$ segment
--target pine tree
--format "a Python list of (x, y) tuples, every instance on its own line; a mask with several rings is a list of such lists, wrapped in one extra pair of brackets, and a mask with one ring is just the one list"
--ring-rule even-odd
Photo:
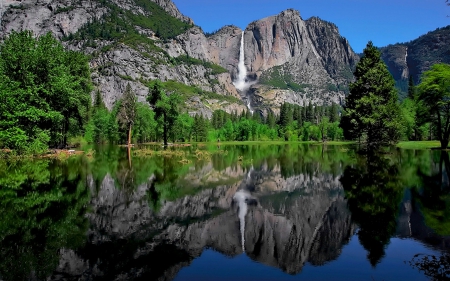
[(274, 114), (271, 110), (268, 110), (267, 114), (266, 123), (269, 127), (270, 128), (274, 128), (276, 124), (276, 118)]
[(397, 103), (398, 97), (395, 87), (395, 83), (385, 64), (382, 60), (380, 51), (369, 42), (364, 50), (363, 56), (356, 66), (355, 75), (356, 81), (350, 84), (350, 94), (346, 97), (345, 114), (341, 123), (347, 137), (356, 138), (365, 137), (369, 149), (375, 148), (398, 140), (400, 136), (400, 109)]
[(328, 112), (329, 121), (332, 123), (339, 121), (339, 113), (337, 104), (333, 102), (331, 106), (329, 108), (329, 114)]
[(315, 122), (314, 117), (315, 116), (314, 111), (314, 106), (313, 108), (312, 104), (310, 100), (309, 103), (306, 109), (306, 121), (309, 122), (313, 123)]
[(280, 112), (280, 120), (279, 124), (281, 128), (285, 128), (288, 126), (289, 122), (289, 107), (288, 103), (284, 103), (281, 105)]
[(412, 100), (416, 99), (415, 98), (415, 91), (416, 93), (415, 85), (412, 75), (410, 75), (408, 83), (408, 95), (407, 97)]
[(182, 98), (176, 93), (172, 93), (169, 97), (162, 89), (162, 87), (158, 80), (156, 81), (152, 89), (151, 88), (147, 97), (147, 101), (154, 107), (155, 115), (156, 119), (162, 117), (163, 136), (164, 144), (167, 147), (168, 135), (169, 132), (174, 125), (176, 121), (179, 114), (178, 106)]

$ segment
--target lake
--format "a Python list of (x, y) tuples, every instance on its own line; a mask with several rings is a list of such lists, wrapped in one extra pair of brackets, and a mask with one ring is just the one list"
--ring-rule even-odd
[(361, 156), (352, 145), (274, 144), (251, 144), (247, 145), (192, 145), (162, 150), (161, 146), (145, 146), (134, 148), (128, 154), (127, 149), (115, 146), (89, 148), (94, 156), (74, 156), (64, 159), (0, 160), (0, 280), (261, 280), (450, 280), (450, 164), (448, 152), (429, 150), (403, 150), (391, 148), (381, 155)]

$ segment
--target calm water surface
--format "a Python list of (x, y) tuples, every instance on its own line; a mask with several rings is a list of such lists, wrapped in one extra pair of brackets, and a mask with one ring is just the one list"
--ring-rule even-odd
[(126, 148), (110, 147), (96, 148), (94, 157), (77, 156), (61, 161), (48, 159), (0, 162), (0, 280), (280, 280), (450, 280), (450, 219), (449, 152), (404, 150), (393, 149), (382, 156), (359, 157), (351, 146), (292, 145), (265, 145), (189, 147), (152, 152), (156, 147), (134, 149), (129, 157)]

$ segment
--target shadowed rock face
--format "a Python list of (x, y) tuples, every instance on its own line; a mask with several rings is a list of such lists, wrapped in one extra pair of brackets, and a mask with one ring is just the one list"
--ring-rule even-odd
[(407, 91), (408, 80), (410, 75), (412, 76), (415, 83), (418, 84), (423, 72), (428, 70), (433, 64), (440, 63), (450, 63), (450, 59), (449, 55), (450, 49), (450, 28), (448, 25), (447, 27), (439, 28), (434, 31), (429, 32), (412, 41), (404, 43), (399, 43), (380, 48), (382, 54), (382, 58), (388, 67), (390, 72), (403, 92)]

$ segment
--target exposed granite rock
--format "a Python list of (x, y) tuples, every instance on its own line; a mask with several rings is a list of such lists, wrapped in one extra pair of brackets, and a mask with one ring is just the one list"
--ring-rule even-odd
[(313, 17), (305, 21), (305, 22), (311, 41), (314, 45), (316, 50), (319, 55), (323, 65), (327, 71), (328, 74), (340, 85), (348, 85), (348, 83), (352, 78), (352, 72), (360, 58), (354, 53), (348, 41), (348, 40), (340, 35), (337, 26), (332, 23), (324, 21), (317, 17)]
[(410, 74), (413, 78), (415, 83), (418, 84), (423, 72), (428, 70), (433, 64), (440, 63), (450, 63), (450, 26), (439, 28), (409, 42), (403, 43), (399, 43), (380, 48), (382, 54), (382, 58), (388, 67), (391, 73), (396, 81), (398, 86), (405, 96), (406, 93), (408, 81)]
[(382, 58), (385, 62), (390, 72), (395, 80), (405, 80), (409, 79), (409, 70), (407, 61), (408, 51), (408, 47), (401, 45), (393, 45), (393, 46), (382, 48)]
[(193, 20), (188, 17), (183, 15), (178, 9), (175, 5), (171, 0), (149, 0), (156, 3), (160, 6), (171, 15), (185, 22), (191, 23), (192, 24), (194, 23)]
[(237, 68), (239, 60), (240, 41), (241, 39), (242, 30), (235, 26), (226, 26), (217, 31), (216, 33), (207, 38), (209, 45), (208, 55), (210, 60), (215, 63), (220, 65), (228, 70), (233, 78), (237, 77)]
[[(93, 80), (96, 87), (101, 93), (107, 107), (112, 108), (113, 104), (121, 97), (127, 84), (130, 84), (139, 101), (144, 102), (148, 91), (144, 81), (159, 79), (163, 81), (173, 80), (188, 85), (196, 86), (203, 90), (240, 99), (248, 97), (237, 91), (233, 84), (237, 71), (242, 30), (234, 26), (226, 26), (207, 38), (201, 29), (195, 26), (170, 41), (158, 42), (154, 31), (136, 26), (137, 31), (155, 42), (164, 52), (146, 50), (144, 46), (130, 46), (123, 44), (114, 44), (108, 48), (113, 43), (95, 39), (95, 47), (86, 47), (83, 41), (64, 42), (70, 49), (81, 50), (92, 55)], [(302, 91), (276, 89), (278, 99), (271, 99), (272, 88), (268, 87), (259, 87), (257, 83), (252, 90), (251, 106), (262, 112), (270, 109), (275, 112), (284, 101), (303, 105), (310, 101), (318, 104), (342, 101), (345, 93), (339, 90), (329, 91), (329, 85), (334, 85), (336, 89), (341, 84), (345, 86), (348, 81), (340, 75), (343, 69), (348, 70), (353, 66), (355, 60), (354, 55), (346, 40), (339, 36), (337, 28), (333, 25), (315, 18), (304, 22), (296, 10), (287, 10), (277, 15), (253, 22), (245, 29), (245, 60), (250, 76), (256, 80), (262, 73), (288, 77), (293, 82), (304, 86)], [(96, 1), (46, 0), (33, 1), (27, 0), (17, 2), (8, 0), (5, 4), (5, 12), (2, 17), (0, 36), (4, 37), (13, 30), (31, 29), (37, 36), (51, 31), (58, 39), (75, 33), (85, 24), (101, 17), (109, 12), (108, 8)], [(193, 114), (199, 113), (210, 118), (214, 109), (223, 109), (228, 112), (242, 112), (246, 107), (243, 102), (230, 103), (198, 97), (190, 99), (187, 103), (189, 112)], [(181, 55), (218, 64), (227, 69), (229, 73), (213, 74), (208, 69), (201, 65), (173, 64), (173, 58)], [(171, 0), (152, 0), (171, 15), (188, 23), (193, 23), (190, 19), (182, 15)], [(112, 3), (133, 13), (151, 16), (132, 0), (113, 0)], [(328, 33), (321, 32), (324, 27)]]
[(57, 38), (61, 38), (75, 32), (88, 22), (99, 18), (108, 11), (96, 1), (83, 0), (74, 2), (70, 0), (34, 0), (12, 1), (7, 0), (4, 4), (4, 8), (5, 12), (1, 16), (1, 24), (0, 37), (4, 37), (14, 30), (31, 30), (36, 35), (42, 35), (51, 32)]

